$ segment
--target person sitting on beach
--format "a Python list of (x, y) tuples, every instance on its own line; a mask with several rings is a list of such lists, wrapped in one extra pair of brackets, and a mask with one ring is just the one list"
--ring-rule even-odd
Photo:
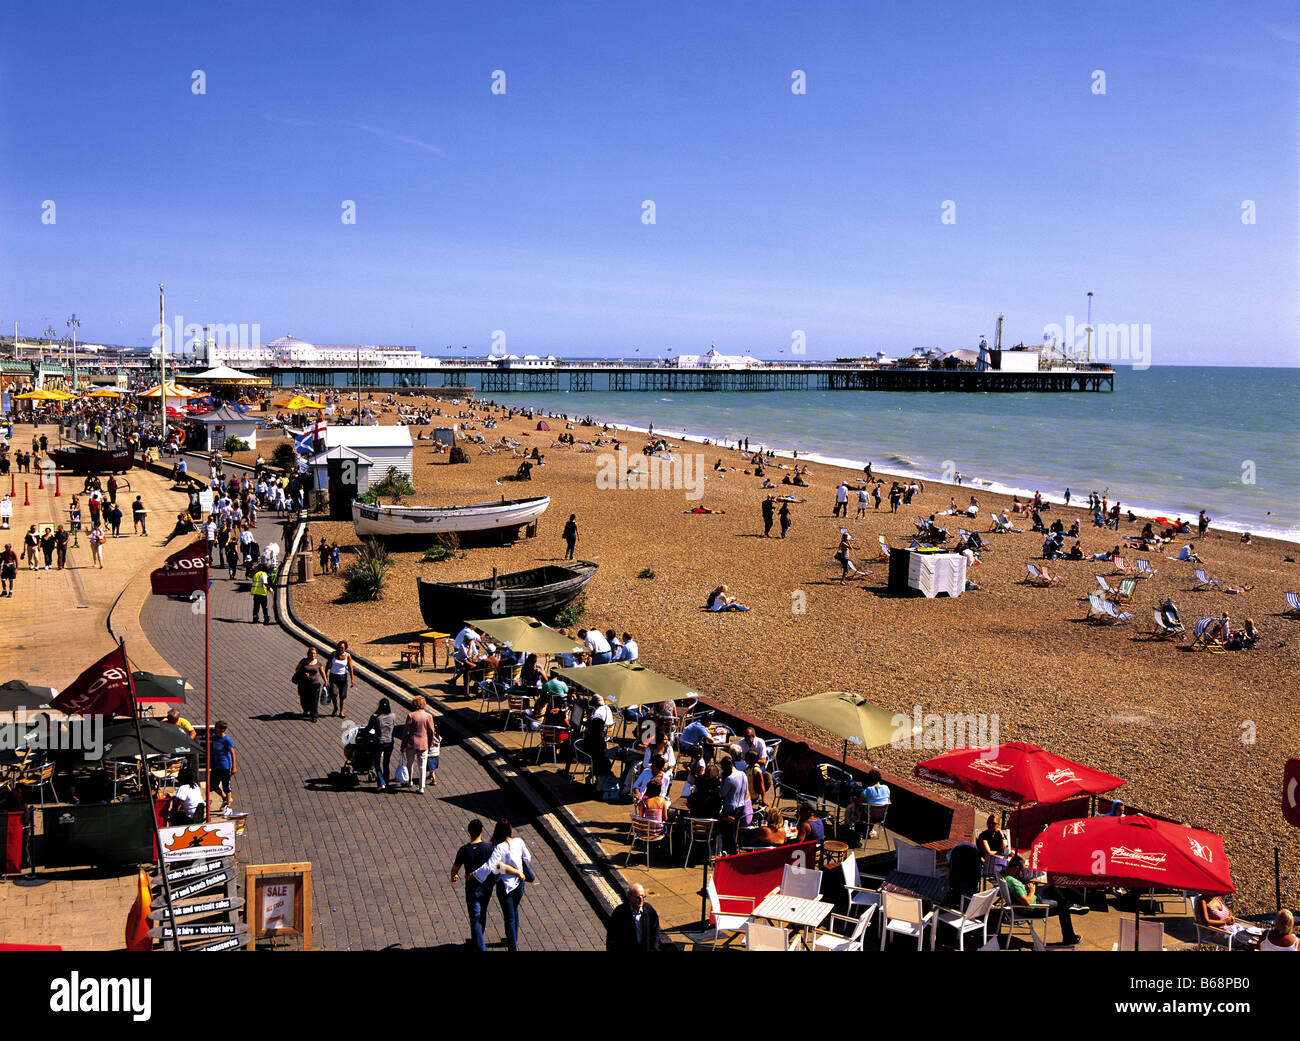
[(1039, 513), (1036, 509), (1032, 511), (1032, 531), (1042, 533), (1046, 533), (1048, 530), (1041, 518)]
[(697, 506), (692, 509), (684, 511), (683, 512), (687, 514), (725, 514), (726, 511), (721, 509), (717, 510), (701, 506)]
[(808, 487), (808, 485), (801, 474), (796, 475), (792, 483), (793, 485), (801, 487)]
[(749, 608), (739, 603), (737, 599), (730, 595), (728, 586), (724, 584), (718, 587), (709, 594), (707, 604), (709, 611), (748, 611)]
[(1199, 563), (1205, 562), (1195, 552), (1189, 543), (1184, 545), (1179, 552), (1177, 560), (1182, 561), (1187, 561)]
[(970, 503), (965, 512), (969, 518), (973, 518), (977, 517), (979, 510), (978, 500), (972, 496), (970, 500)]
[(791, 477), (788, 473), (783, 476), (782, 483), (786, 485), (791, 485), (795, 482), (792, 481)]
[(1064, 559), (1071, 560), (1080, 560), (1084, 559), (1084, 555), (1081, 549), (1080, 543), (1076, 540), (1068, 552), (1064, 555)]

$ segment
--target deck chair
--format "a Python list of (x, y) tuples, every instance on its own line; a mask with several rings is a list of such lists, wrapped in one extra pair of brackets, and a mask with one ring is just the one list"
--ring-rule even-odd
[(1090, 622), (1100, 622), (1105, 621), (1106, 615), (1103, 605), (1106, 603), (1100, 593), (1088, 593), (1089, 610), (1084, 620)]
[(1062, 576), (1052, 575), (1046, 563), (1039, 565), (1040, 572), (1043, 578), (1047, 580), (1049, 584), (1055, 584), (1063, 581)]
[(1004, 516), (993, 514), (991, 517), (991, 526), (988, 533), (999, 534), (1009, 533), (1010, 529)]
[(1118, 589), (1113, 589), (1110, 598), (1113, 602), (1127, 602), (1131, 600), (1134, 588), (1136, 584), (1136, 580), (1132, 578), (1127, 578), (1122, 581)]
[(1291, 592), (1284, 593), (1287, 606), (1282, 613), (1289, 615), (1295, 615), (1300, 616), (1300, 593)]
[(1094, 576), (1100, 587), (1103, 594), (1107, 597), (1113, 596), (1116, 591), (1114, 587), (1110, 586), (1105, 577), (1101, 575), (1095, 574)]
[(1198, 647), (1207, 648), (1211, 645), (1211, 640), (1217, 636), (1221, 636), (1222, 631), (1220, 618), (1210, 617), (1199, 619), (1195, 624), (1193, 630), (1193, 641), (1191, 645), (1192, 650)]
[(879, 551), (879, 559), (884, 560), (890, 559), (890, 548), (884, 535), (878, 535)]
[(1214, 585), (1219, 584), (1218, 580), (1209, 578), (1203, 569), (1196, 569), (1195, 574), (1196, 581), (1195, 588), (1199, 590), (1203, 590), (1208, 589)]
[(1129, 620), (1133, 618), (1132, 612), (1119, 612), (1111, 601), (1102, 600), (1102, 608), (1107, 624), (1118, 624)]
[(1049, 586), (1052, 584), (1039, 570), (1033, 563), (1026, 563), (1027, 573), (1027, 577), (1024, 581), (1028, 584), (1041, 587)]
[(1112, 560), (1113, 574), (1125, 574), (1129, 572), (1129, 568), (1123, 556), (1115, 556)]
[(1176, 641), (1181, 639), (1184, 632), (1180, 629), (1176, 629), (1167, 622), (1162, 612), (1158, 608), (1152, 610), (1155, 627), (1151, 638), (1159, 640), (1167, 639)]
[(1146, 579), (1153, 578), (1157, 571), (1152, 567), (1150, 561), (1144, 558), (1141, 558), (1136, 561), (1136, 568), (1135, 577), (1142, 579)]

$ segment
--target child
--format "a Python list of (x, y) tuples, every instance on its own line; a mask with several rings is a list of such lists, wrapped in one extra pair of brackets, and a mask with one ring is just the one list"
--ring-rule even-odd
[(433, 734), (429, 744), (426, 771), (427, 782), (434, 786), (438, 785), (436, 773), (438, 769), (441, 743), (441, 735), (435, 720), (432, 725), (433, 729)]
[(341, 556), (339, 544), (336, 542), (331, 546), (330, 556), (331, 574), (337, 574), (340, 566), (340, 556)]

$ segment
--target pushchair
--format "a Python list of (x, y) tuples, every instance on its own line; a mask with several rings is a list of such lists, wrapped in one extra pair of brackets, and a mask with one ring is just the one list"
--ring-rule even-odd
[(343, 742), (344, 762), (340, 770), (331, 774), (330, 779), (338, 788), (355, 788), (365, 779), (374, 779), (374, 768), (378, 742), (375, 734), (368, 727), (348, 723), (343, 732)]

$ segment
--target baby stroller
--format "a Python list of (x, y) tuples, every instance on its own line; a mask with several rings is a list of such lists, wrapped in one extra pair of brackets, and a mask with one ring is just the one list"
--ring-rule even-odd
[(331, 774), (330, 779), (338, 788), (356, 788), (363, 779), (374, 779), (374, 765), (377, 746), (377, 737), (371, 729), (357, 724), (347, 723), (343, 732), (343, 740), (344, 763), (340, 770)]

